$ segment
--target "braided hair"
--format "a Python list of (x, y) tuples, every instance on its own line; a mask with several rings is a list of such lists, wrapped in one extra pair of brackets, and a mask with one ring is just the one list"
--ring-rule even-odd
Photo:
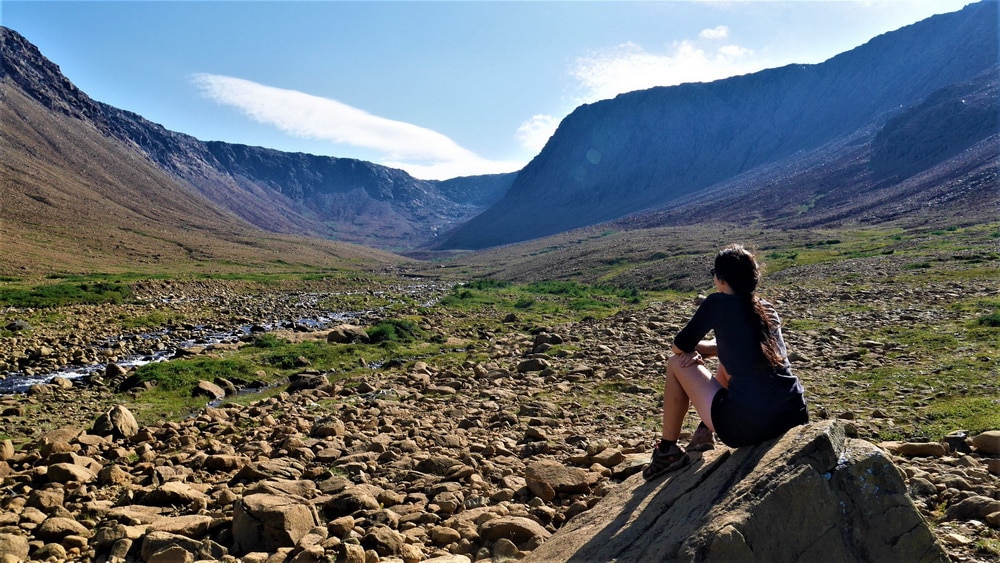
[(761, 276), (761, 269), (752, 253), (740, 244), (732, 244), (720, 250), (715, 259), (715, 275), (730, 286), (736, 295), (744, 299), (751, 318), (756, 319), (758, 324), (757, 336), (763, 356), (770, 365), (775, 367), (783, 365), (785, 359), (780, 351), (774, 329), (776, 321), (755, 292)]

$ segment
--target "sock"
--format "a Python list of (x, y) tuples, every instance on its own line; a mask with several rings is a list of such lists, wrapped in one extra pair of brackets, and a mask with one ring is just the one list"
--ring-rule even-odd
[(696, 430), (703, 428), (707, 428), (707, 426), (703, 421), (701, 422), (700, 422)]
[(667, 440), (661, 437), (658, 447), (660, 450), (665, 452), (669, 450), (676, 445), (676, 440)]

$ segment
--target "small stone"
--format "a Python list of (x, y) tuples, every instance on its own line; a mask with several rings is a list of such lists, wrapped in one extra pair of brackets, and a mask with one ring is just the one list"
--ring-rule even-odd
[(944, 535), (944, 541), (950, 545), (957, 546), (965, 546), (974, 542), (970, 539), (960, 534), (953, 532)]
[(937, 458), (944, 457), (948, 453), (946, 448), (943, 444), (935, 442), (922, 442), (920, 443), (905, 443), (900, 445), (897, 452), (900, 455), (906, 457), (933, 457)]

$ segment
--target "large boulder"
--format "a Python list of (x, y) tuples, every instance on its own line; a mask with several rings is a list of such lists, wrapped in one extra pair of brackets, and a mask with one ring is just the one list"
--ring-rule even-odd
[(791, 430), (782, 437), (760, 445), (732, 450), (722, 448), (697, 455), (687, 468), (649, 483), (634, 475), (600, 501), (596, 507), (576, 517), (529, 556), (528, 561), (715, 561), (719, 560), (760, 561), (948, 561), (948, 557), (909, 498), (901, 474), (884, 452), (866, 441), (846, 438), (841, 424), (836, 421), (822, 421)]
[(343, 343), (347, 344), (358, 343), (370, 343), (370, 337), (364, 329), (356, 325), (342, 324), (332, 328), (327, 336), (328, 343)]
[(234, 540), (234, 550), (238, 554), (260, 551), (267, 552), (274, 552), (283, 547), (294, 547), (299, 540), (320, 523), (315, 510), (305, 499), (288, 495), (252, 494), (244, 497), (237, 503), (234, 510), (232, 528)]
[(95, 435), (102, 436), (111, 436), (115, 438), (130, 438), (139, 432), (139, 425), (133, 414), (125, 407), (121, 405), (117, 405), (96, 419), (92, 430)]

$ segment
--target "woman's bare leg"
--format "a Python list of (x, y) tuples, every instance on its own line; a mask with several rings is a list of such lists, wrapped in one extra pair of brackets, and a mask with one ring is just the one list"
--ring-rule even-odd
[(715, 430), (711, 418), (711, 405), (715, 394), (722, 386), (712, 375), (704, 365), (696, 364), (682, 367), (678, 356), (674, 355), (668, 361), (664, 389), (662, 427), (662, 438), (675, 442), (679, 437), (681, 428), (689, 407), (693, 404), (700, 417), (710, 429)]

